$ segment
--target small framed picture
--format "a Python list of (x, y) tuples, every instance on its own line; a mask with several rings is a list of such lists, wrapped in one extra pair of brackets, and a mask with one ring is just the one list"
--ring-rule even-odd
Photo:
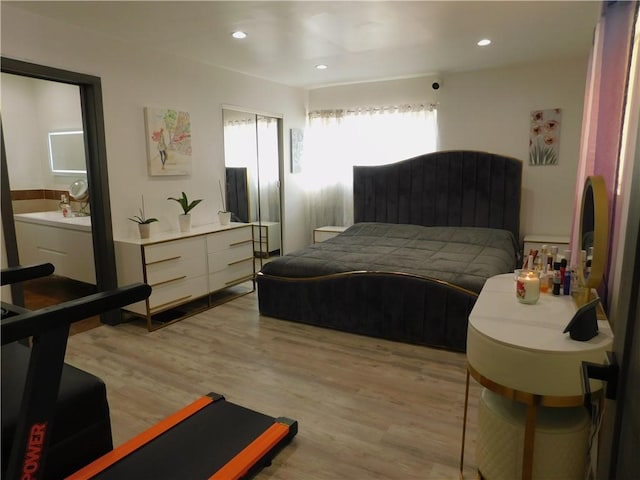
[(302, 170), (303, 146), (304, 138), (304, 130), (295, 128), (290, 130), (291, 140), (291, 173), (300, 173)]

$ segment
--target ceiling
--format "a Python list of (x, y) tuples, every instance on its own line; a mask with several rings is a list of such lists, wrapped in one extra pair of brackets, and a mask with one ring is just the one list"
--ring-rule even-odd
[[(444, 75), (448, 73), (570, 57), (588, 54), (601, 5), (599, 1), (513, 1), (509, 2), (489, 1), (298, 1), (286, 2), (264, 1), (138, 1), (72, 1), (16, 2), (3, 0), (2, 4), (20, 8), (130, 43), (142, 48), (179, 56), (292, 86), (310, 88), (339, 84), (425, 75)], [(236, 30), (244, 30), (249, 36), (242, 40), (234, 40), (230, 34)], [(477, 47), (477, 41), (485, 37), (493, 40), (489, 47)], [(327, 70), (316, 70), (316, 64), (327, 64)]]

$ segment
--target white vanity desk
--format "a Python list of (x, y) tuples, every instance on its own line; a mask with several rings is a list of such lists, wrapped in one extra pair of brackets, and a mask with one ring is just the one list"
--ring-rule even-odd
[[(483, 288), (470, 315), (467, 338), (468, 382), (469, 375), (486, 388), (506, 398), (527, 405), (522, 470), (522, 478), (532, 479), (536, 417), (537, 406), (556, 407), (573, 407), (582, 405), (584, 399), (581, 370), (582, 360), (601, 364), (606, 361), (606, 352), (612, 348), (613, 335), (607, 320), (598, 321), (599, 335), (586, 342), (573, 341), (563, 331), (577, 310), (572, 297), (543, 294), (535, 305), (529, 305), (518, 302), (515, 295), (515, 283), (513, 273), (491, 277)], [(602, 390), (602, 382), (591, 380), (591, 391)], [(465, 398), (465, 428), (467, 403)], [(464, 453), (464, 439), (462, 457)]]

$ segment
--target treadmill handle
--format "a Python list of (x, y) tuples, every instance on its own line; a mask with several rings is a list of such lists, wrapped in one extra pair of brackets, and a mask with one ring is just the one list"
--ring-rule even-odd
[(100, 292), (53, 306), (44, 308), (3, 319), (0, 332), (2, 345), (28, 337), (40, 334), (45, 331), (76, 322), (95, 315), (131, 304), (148, 298), (152, 290), (149, 285), (142, 283), (137, 283), (108, 291)]
[(38, 264), (25, 266), (18, 266), (2, 269), (0, 279), (0, 283), (2, 286), (25, 281), (50, 275), (54, 272), (55, 268), (53, 264), (49, 263), (42, 264)]

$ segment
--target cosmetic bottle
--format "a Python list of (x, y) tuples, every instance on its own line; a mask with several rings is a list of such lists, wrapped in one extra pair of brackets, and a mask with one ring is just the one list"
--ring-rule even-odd
[(565, 287), (564, 285), (566, 276), (567, 268), (567, 262), (566, 258), (562, 258), (560, 262), (560, 294), (565, 294)]
[(560, 295), (561, 283), (561, 272), (560, 274), (561, 263), (559, 262), (554, 262), (553, 267), (553, 289), (552, 291), (553, 295)]
[(543, 271), (545, 273), (546, 273), (548, 269), (548, 265), (549, 251), (548, 246), (545, 244), (541, 246), (540, 255)]
[(566, 295), (570, 295), (572, 290), (572, 285), (574, 273), (572, 269), (568, 266), (567, 266), (564, 277), (563, 288), (563, 294)]

